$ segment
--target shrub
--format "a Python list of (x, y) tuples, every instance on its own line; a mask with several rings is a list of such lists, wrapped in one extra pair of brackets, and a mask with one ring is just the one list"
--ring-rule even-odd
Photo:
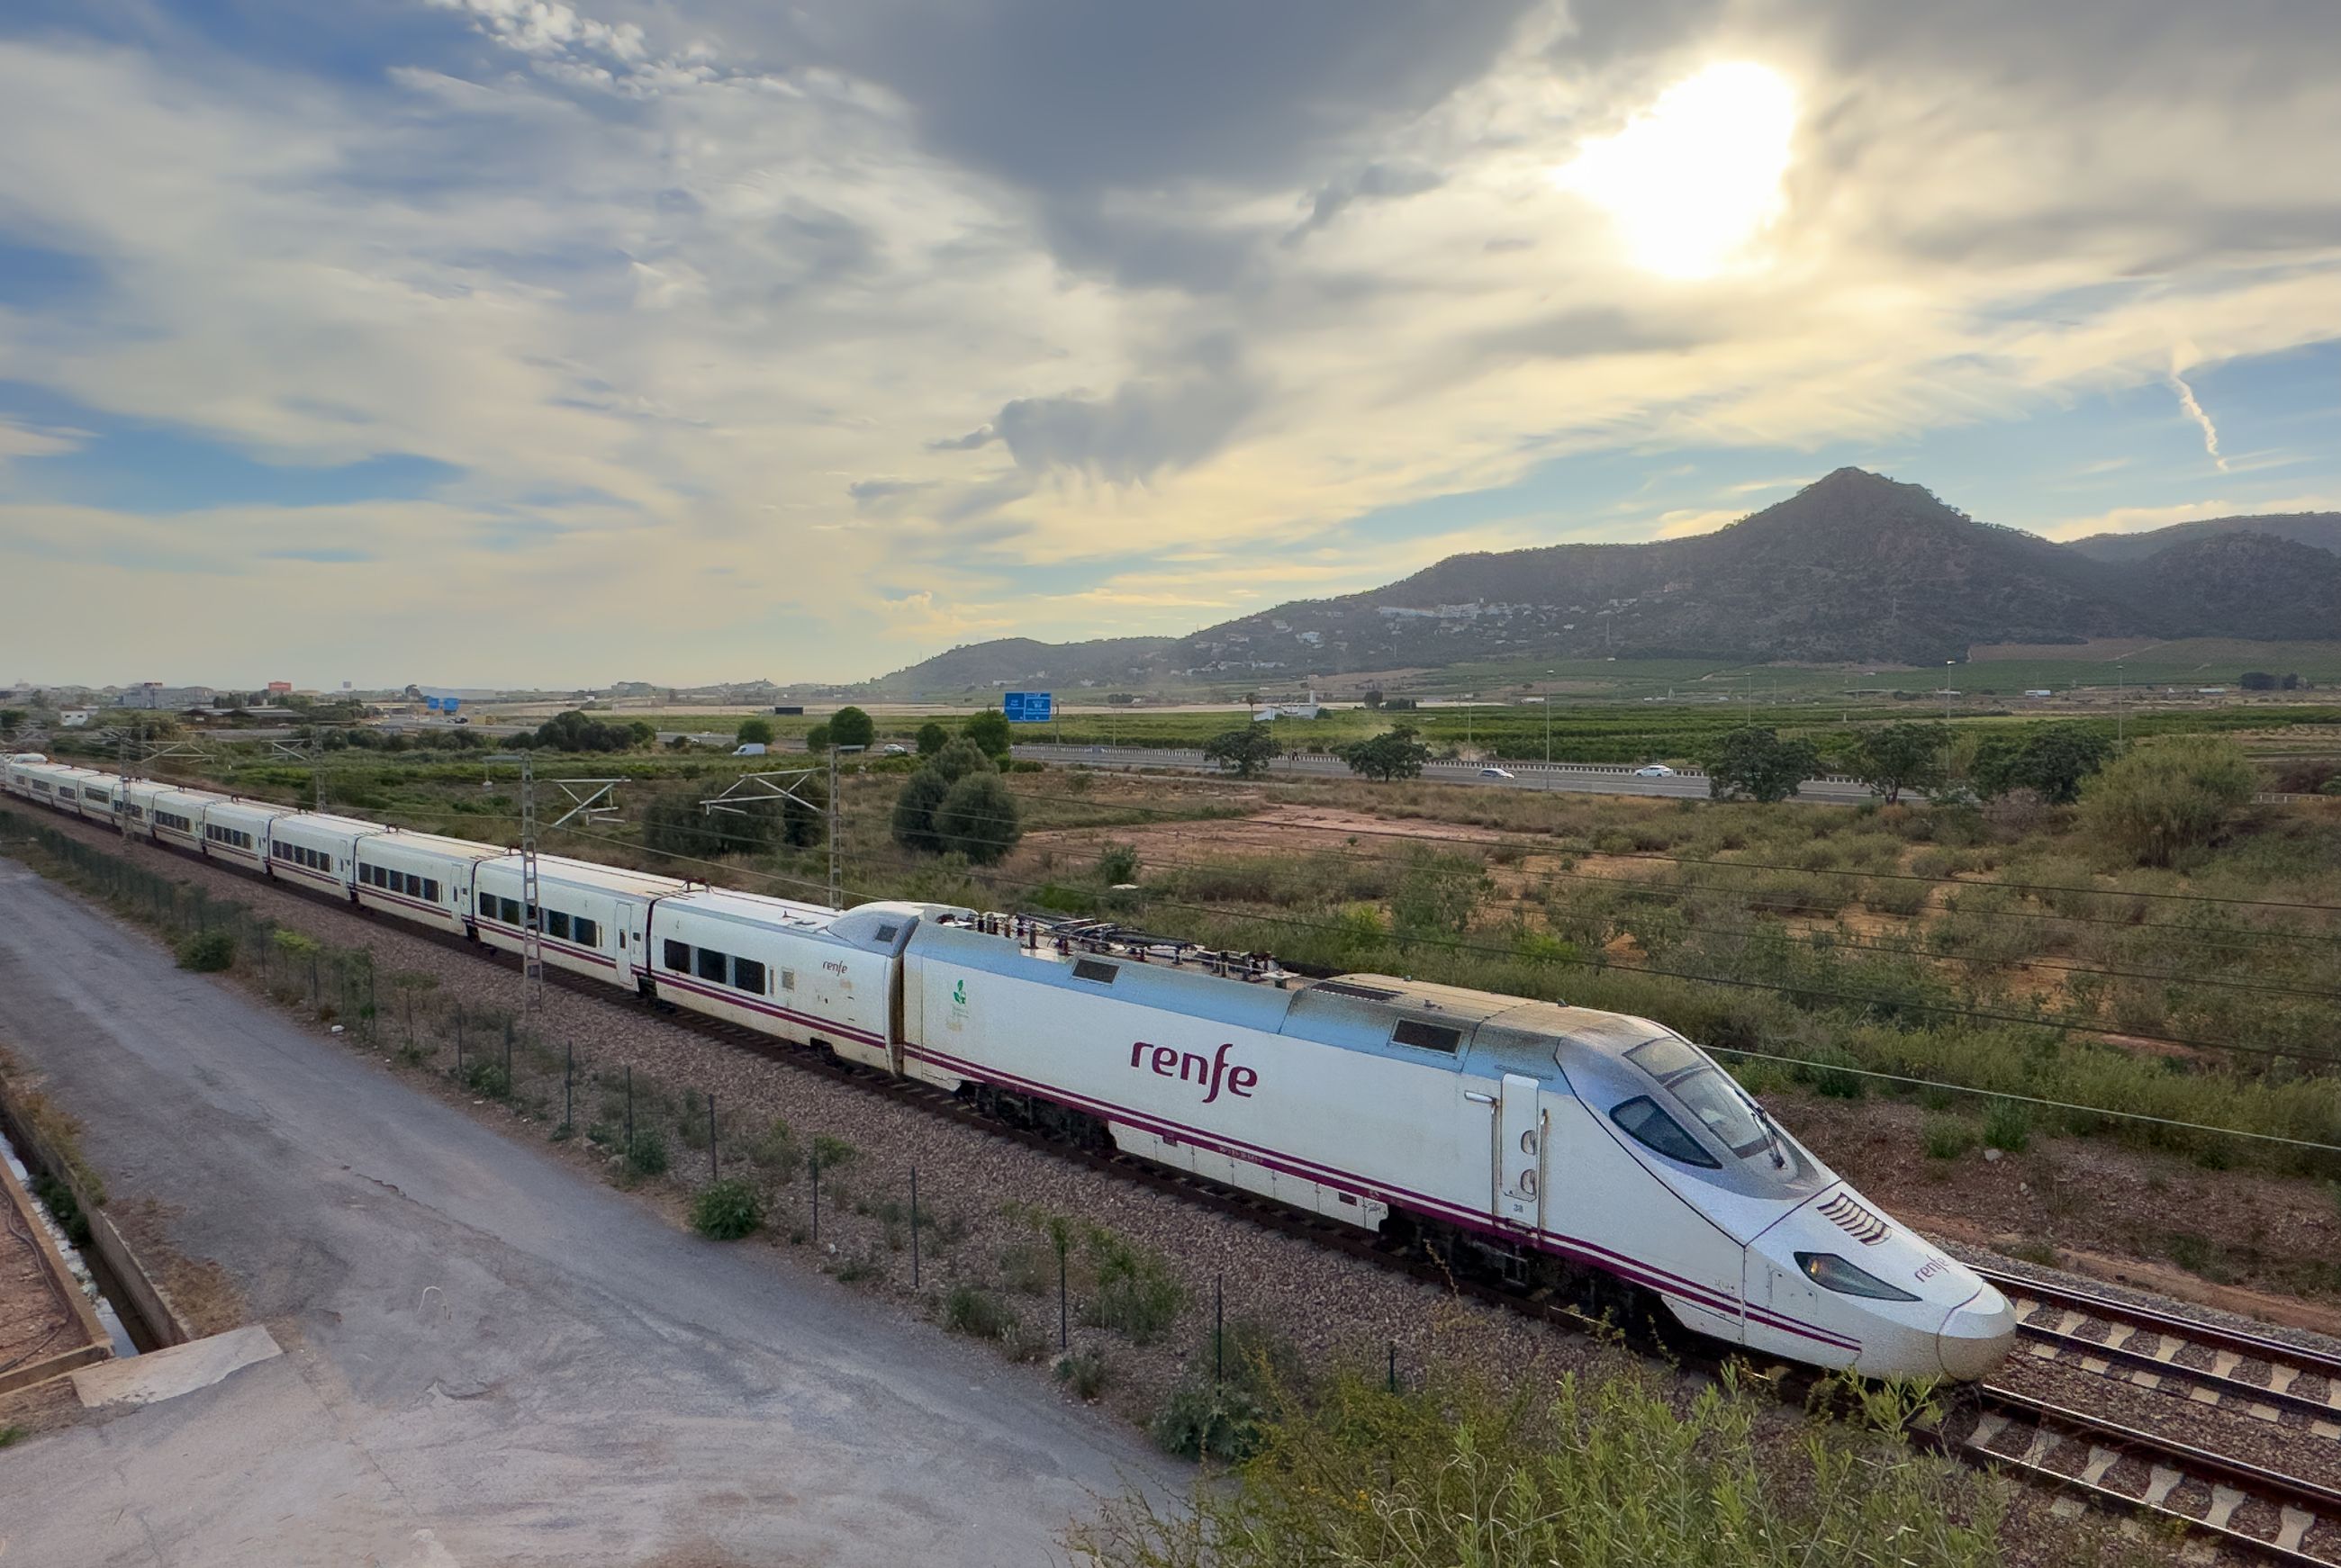
[(1982, 1129), (1983, 1143), (1987, 1146), (2011, 1153), (2023, 1153), (2028, 1146), (2032, 1128), (2028, 1108), (2018, 1101), (1994, 1098), (1987, 1112)]
[(640, 1177), (663, 1174), (669, 1167), (669, 1153), (662, 1135), (653, 1129), (641, 1129), (636, 1131), (624, 1154), (624, 1169), (629, 1176)]
[(1922, 1136), (1926, 1154), (1929, 1158), (1947, 1161), (1957, 1158), (1973, 1148), (1976, 1142), (1976, 1131), (1966, 1122), (1954, 1117), (1938, 1116), (1928, 1118), (1923, 1126)]
[(1096, 1280), (1095, 1293), (1084, 1312), (1085, 1321), (1120, 1332), (1142, 1345), (1159, 1337), (1175, 1319), (1184, 1304), (1185, 1292), (1171, 1276), (1160, 1255), (1133, 1245), (1109, 1230), (1092, 1229), (1087, 1248)]
[(951, 790), (951, 783), (935, 767), (923, 768), (905, 782), (896, 799), (890, 823), (891, 838), (904, 849), (925, 853), (940, 853), (943, 846), (934, 829), (934, 812)]
[(1019, 1332), (1021, 1325), (1013, 1308), (995, 1294), (971, 1285), (962, 1284), (953, 1287), (945, 1299), (942, 1322), (947, 1330), (977, 1338), (1005, 1341)]
[(1192, 1377), (1173, 1388), (1149, 1424), (1151, 1437), (1164, 1451), (1193, 1461), (1216, 1460), (1240, 1462), (1251, 1457), (1260, 1446), (1263, 1414), (1259, 1402), (1246, 1389), (1231, 1384), (1214, 1384), (1201, 1377)]
[(1137, 879), (1141, 866), (1139, 851), (1136, 846), (1124, 843), (1114, 843), (1107, 846), (1098, 858), (1097, 869), (1101, 879), (1111, 885), (1131, 884)]
[(726, 1241), (742, 1239), (761, 1227), (763, 1218), (762, 1200), (752, 1185), (740, 1178), (728, 1178), (711, 1183), (694, 1196), (691, 1212), (691, 1224), (702, 1236)]
[(760, 1167), (775, 1173), (783, 1180), (792, 1179), (802, 1161), (802, 1153), (792, 1131), (784, 1119), (775, 1118), (768, 1128), (750, 1146), (749, 1158)]
[(812, 1159), (822, 1170), (832, 1170), (844, 1166), (855, 1158), (858, 1151), (849, 1143), (830, 1134), (819, 1134), (811, 1140), (810, 1152)]
[(512, 1085), (509, 1075), (501, 1061), (486, 1057), (474, 1057), (466, 1061), (459, 1081), (465, 1089), (483, 1097), (500, 1100), (510, 1097)]
[[(1212, 1410), (1210, 1390), (1190, 1385), (1176, 1393), (1154, 1421), (1156, 1439), (1179, 1452), (1228, 1452), (1218, 1443), (1186, 1440), (1214, 1430), (1251, 1455), (1231, 1478), (1196, 1487), (1184, 1507), (1168, 1508), (1137, 1485), (1069, 1538), (1076, 1555), (1133, 1568), (1208, 1563), (1235, 1568), (1289, 1563), (1700, 1564), (1704, 1568), (1978, 1568), (2000, 1563), (2003, 1507), (1991, 1482), (1942, 1460), (1914, 1455), (1899, 1436), (1818, 1421), (1785, 1436), (1761, 1400), (1730, 1386), (1710, 1386), (1687, 1398), (1646, 1370), (1616, 1376), (1566, 1374), (1532, 1395), (1451, 1382), (1401, 1395), (1354, 1378), (1302, 1408), (1278, 1404), (1263, 1418)], [(2045, 1560), (2075, 1558), (2052, 1522), (2035, 1539)]]
[(774, 742), (776, 736), (775, 729), (769, 719), (762, 717), (751, 717), (742, 719), (735, 733), (735, 742), (742, 745), (755, 744), (769, 746)]
[(2086, 831), (2142, 865), (2167, 866), (2180, 854), (2210, 842), (2235, 811), (2251, 799), (2256, 779), (2246, 755), (2235, 741), (2209, 736), (2168, 737), (2139, 745), (2089, 780), (2081, 796), (2080, 822)]
[(232, 932), (216, 928), (190, 935), (178, 945), (175, 955), (178, 967), (195, 972), (215, 972), (228, 970), (234, 965), (237, 942)]
[(1110, 1379), (1108, 1365), (1102, 1354), (1092, 1347), (1071, 1352), (1060, 1357), (1054, 1367), (1054, 1376), (1083, 1402), (1095, 1402)]
[(969, 774), (997, 771), (992, 757), (974, 741), (961, 738), (951, 741), (937, 753), (931, 765), (948, 784), (956, 783)]

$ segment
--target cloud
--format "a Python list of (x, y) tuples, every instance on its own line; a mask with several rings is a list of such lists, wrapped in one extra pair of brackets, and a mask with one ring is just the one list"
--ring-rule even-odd
[(1167, 468), (1184, 468), (1201, 461), (1220, 448), (1260, 402), (1262, 389), (1244, 369), (1233, 343), (1221, 339), (1198, 345), (1190, 353), (1193, 369), (1177, 376), (1143, 378), (1126, 382), (1103, 399), (1080, 395), (1017, 399), (1002, 406), (990, 426), (1021, 468), (1031, 474), (1068, 469), (1119, 484), (1141, 483)]
[(2229, 469), (2228, 460), (2221, 454), (2218, 433), (2210, 416), (2202, 406), (2190, 385), (2183, 378), (2179, 362), (2175, 358), (2167, 377), (2169, 384), (2177, 396), (2182, 411), (2200, 430), (2206, 452), (2219, 471), (2225, 473)]
[(94, 437), (88, 432), (67, 428), (40, 428), (0, 418), (0, 466), (12, 459), (45, 457), (62, 455), (77, 450)]
[(1438, 170), (1419, 164), (1390, 164), (1372, 162), (1350, 176), (1320, 186), (1310, 196), (1309, 214), (1283, 236), (1284, 244), (1295, 244), (1332, 222), (1343, 211), (1358, 201), (1397, 199), (1438, 188), (1445, 178)]
[(2332, 492), (2296, 494), (2276, 497), (2231, 497), (2153, 506), (2121, 507), (2048, 523), (2037, 531), (2060, 541), (2099, 534), (2143, 532), (2183, 522), (2246, 515), (2271, 515), (2341, 511), (2341, 489)]

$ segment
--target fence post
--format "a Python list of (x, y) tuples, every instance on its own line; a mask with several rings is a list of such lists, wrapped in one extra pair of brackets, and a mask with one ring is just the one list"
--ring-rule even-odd
[(817, 1247), (819, 1240), (819, 1206), (820, 1199), (819, 1178), (819, 1166), (817, 1153), (808, 1156), (811, 1182), (811, 1241)]
[(915, 1164), (910, 1168), (910, 1234), (913, 1292), (918, 1289), (920, 1282), (918, 1188)]
[(1062, 1352), (1069, 1348), (1069, 1297), (1067, 1277), (1067, 1248), (1061, 1245), (1056, 1248), (1059, 1265), (1060, 1286), (1060, 1347)]
[(717, 1181), (720, 1177), (717, 1146), (717, 1127), (715, 1097), (711, 1091), (707, 1099), (707, 1107), (711, 1183)]
[(624, 1092), (625, 1096), (625, 1136), (624, 1156), (630, 1166), (633, 1156), (634, 1133), (633, 1097), (632, 1087), (632, 1068), (629, 1063), (625, 1068)]
[(566, 1043), (564, 1064), (564, 1113), (562, 1125), (564, 1129), (573, 1130), (573, 1040)]
[(1214, 1275), (1214, 1335), (1215, 1384), (1224, 1382), (1224, 1346), (1223, 1275)]
[(1395, 1342), (1391, 1341), (1389, 1346), (1388, 1378), (1387, 1386), (1388, 1392), (1394, 1394), (1398, 1390), (1398, 1384), (1396, 1368), (1396, 1350)]

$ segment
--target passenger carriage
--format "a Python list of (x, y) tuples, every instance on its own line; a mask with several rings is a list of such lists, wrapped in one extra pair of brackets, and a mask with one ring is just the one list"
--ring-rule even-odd
[(201, 853), (207, 845), (203, 825), (204, 814), (212, 806), (228, 804), (230, 798), (211, 792), (164, 788), (146, 803), (147, 823), (154, 842)]
[(500, 848), (433, 834), (412, 833), (394, 829), (360, 835), (354, 840), (354, 897), (361, 906), (458, 934), (470, 932), (476, 867), (509, 853)]
[(200, 820), (201, 849), (206, 857), (264, 874), (268, 864), (270, 825), (279, 819), (296, 814), (292, 809), (230, 798), (206, 802)]
[(655, 995), (689, 1010), (726, 1019), (796, 1042), (829, 1047), (842, 1058), (892, 1071), (899, 1071), (900, 1040), (894, 1027), (900, 952), (921, 917), (946, 913), (943, 906), (870, 904), (842, 913), (819, 906), (709, 888), (699, 888), (658, 901), (650, 911)]
[(24, 765), (17, 772), (25, 781), (26, 798), (75, 817), (85, 815), (82, 804), (82, 789), (103, 781), (106, 776), (92, 769), (58, 762), (45, 760)]
[(334, 815), (296, 812), (276, 819), (270, 827), (268, 868), (271, 876), (288, 884), (344, 898), (348, 897), (355, 880), (356, 848), (362, 840), (388, 831), (378, 824)]
[[(540, 950), (545, 964), (610, 982), (630, 991), (639, 991), (647, 974), (651, 908), (657, 900), (688, 892), (692, 885), (683, 880), (561, 857), (538, 856), (538, 896), (543, 913)], [(515, 953), (523, 950), (526, 914), (522, 862), (516, 854), (478, 862), (470, 908), (474, 936), (488, 946)]]

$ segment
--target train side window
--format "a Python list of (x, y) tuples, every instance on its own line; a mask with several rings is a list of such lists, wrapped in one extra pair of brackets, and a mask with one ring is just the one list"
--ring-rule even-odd
[(555, 911), (547, 911), (544, 917), (544, 934), (564, 941), (570, 938), (570, 918), (565, 913)]
[(423, 884), (425, 898), (433, 903), (439, 902), (441, 892), (440, 884), (434, 879), (425, 879)]
[(732, 983), (735, 987), (759, 995), (765, 992), (765, 967), (762, 962), (736, 957), (733, 960), (732, 978)]
[(1118, 973), (1118, 968), (1113, 965), (1085, 958), (1076, 960), (1072, 971), (1073, 977), (1086, 981), (1111, 985)]
[(681, 973), (688, 973), (691, 968), (691, 949), (688, 944), (669, 938), (663, 944), (663, 966), (670, 970)]
[(1719, 1169), (1720, 1162), (1704, 1150), (1690, 1135), (1650, 1097), (1644, 1095), (1623, 1102), (1610, 1112), (1612, 1121), (1639, 1142), (1670, 1159), (1704, 1168)]
[(517, 928), (522, 925), (522, 909), (518, 901), (509, 898), (502, 898), (500, 902), (500, 915), (503, 922)]
[(1394, 1044), (1451, 1054), (1459, 1048), (1461, 1031), (1453, 1027), (1430, 1024), (1412, 1019), (1400, 1019), (1394, 1027), (1390, 1037)]
[(728, 981), (730, 956), (716, 950), (699, 948), (697, 958), (697, 974), (700, 978), (720, 984)]
[(573, 918), (572, 923), (573, 939), (581, 945), (597, 948), (600, 944), (598, 923), (583, 916)]

